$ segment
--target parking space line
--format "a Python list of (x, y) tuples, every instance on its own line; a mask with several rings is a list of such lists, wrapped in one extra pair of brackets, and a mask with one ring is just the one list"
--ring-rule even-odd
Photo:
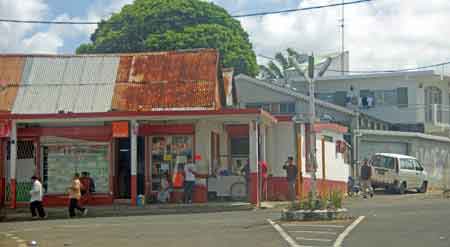
[(322, 234), (337, 235), (337, 232), (325, 231), (312, 231), (294, 230), (296, 231), (291, 231), (289, 232), (298, 233), (307, 233), (318, 234)]
[(338, 247), (342, 246), (342, 244), (344, 240), (356, 226), (364, 220), (365, 216), (361, 216), (356, 220), (341, 233), (336, 240), (333, 246), (334, 247)]
[(331, 239), (314, 238), (310, 238), (300, 237), (296, 237), (297, 240), (311, 241), (324, 242), (330, 242), (333, 240)]
[(278, 232), (282, 237), (290, 246), (291, 247), (303, 247), (299, 245), (298, 245), (293, 238), (289, 236), (282, 228), (282, 227), (271, 220), (269, 219), (266, 220), (274, 227), (274, 229), (278, 231)]
[(331, 228), (345, 228), (345, 226), (343, 225), (327, 225), (305, 224), (292, 224), (286, 223), (288, 224), (282, 224), (282, 226), (291, 227), (314, 227)]

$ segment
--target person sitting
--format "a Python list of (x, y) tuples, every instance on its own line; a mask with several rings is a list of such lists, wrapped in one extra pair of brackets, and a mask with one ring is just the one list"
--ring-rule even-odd
[(161, 179), (161, 182), (160, 189), (158, 193), (158, 202), (164, 203), (169, 202), (170, 198), (170, 185), (169, 181), (170, 177), (167, 171)]

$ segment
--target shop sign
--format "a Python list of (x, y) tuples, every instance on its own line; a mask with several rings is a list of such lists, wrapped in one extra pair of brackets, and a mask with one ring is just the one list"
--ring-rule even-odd
[(11, 128), (11, 122), (9, 121), (0, 121), (0, 138), (10, 137), (8, 136), (10, 136)]
[(164, 161), (172, 161), (172, 155), (171, 154), (168, 154), (164, 155)]
[(118, 138), (128, 138), (129, 136), (129, 127), (128, 122), (124, 122), (126, 121), (122, 122), (114, 122), (112, 123), (112, 127), (113, 137)]

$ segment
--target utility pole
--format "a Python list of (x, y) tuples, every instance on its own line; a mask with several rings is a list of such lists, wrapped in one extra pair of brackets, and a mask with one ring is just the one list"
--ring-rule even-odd
[(316, 64), (315, 60), (314, 55), (310, 55), (307, 60), (308, 62), (307, 67), (300, 65), (294, 57), (288, 58), (295, 68), (305, 79), (308, 83), (309, 87), (308, 108), (308, 119), (307, 121), (310, 127), (309, 134), (309, 139), (305, 141), (309, 146), (309, 153), (306, 154), (307, 160), (307, 168), (306, 172), (310, 172), (312, 180), (311, 193), (313, 202), (316, 204), (317, 200), (316, 194), (317, 190), (316, 176), (317, 170), (316, 143), (316, 137), (314, 129), (315, 122), (316, 118), (315, 109), (315, 82), (318, 78), (323, 76), (326, 71), (329, 67), (332, 61), (332, 57), (327, 57), (327, 58), (317, 63), (318, 67), (317, 73), (315, 70), (315, 66)]
[(345, 4), (344, 6), (345, 0), (342, 0), (342, 6), (341, 13), (342, 17), (341, 19), (341, 23), (340, 28), (341, 26), (341, 75), (344, 75), (345, 73), (345, 34)]
[(317, 190), (316, 175), (317, 170), (316, 149), (316, 137), (314, 127), (316, 117), (315, 110), (315, 85), (314, 85), (316, 78), (315, 74), (314, 55), (310, 55), (308, 59), (308, 74), (307, 78), (309, 86), (309, 105), (308, 122), (310, 126), (310, 132), (308, 141), (310, 146), (310, 153), (308, 154), (309, 158), (310, 165), (312, 165), (312, 172), (311, 176), (312, 180), (311, 188), (312, 198), (313, 202), (316, 203), (316, 194)]

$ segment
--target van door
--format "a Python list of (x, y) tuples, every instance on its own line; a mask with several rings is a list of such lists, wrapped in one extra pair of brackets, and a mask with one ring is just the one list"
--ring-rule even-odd
[(422, 165), (416, 160), (414, 160), (415, 167), (416, 173), (417, 188), (420, 188), (425, 180), (426, 180), (424, 173), (424, 169)]
[(415, 188), (417, 187), (416, 174), (415, 165), (412, 159), (403, 158), (398, 160), (400, 160), (400, 165), (399, 176), (401, 181), (406, 181), (407, 184), (407, 188)]

